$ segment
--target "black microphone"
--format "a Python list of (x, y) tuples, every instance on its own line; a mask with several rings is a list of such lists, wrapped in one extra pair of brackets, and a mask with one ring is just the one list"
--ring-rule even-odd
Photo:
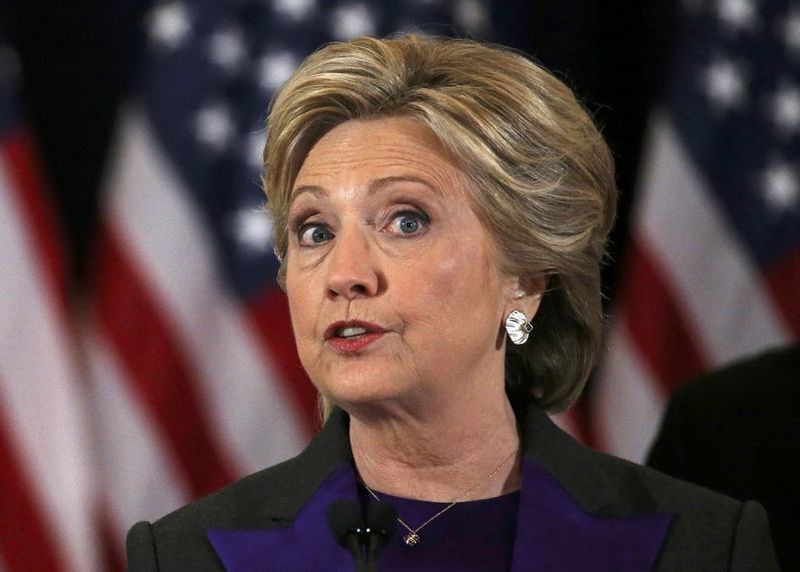
[(368, 572), (377, 572), (377, 558), (380, 550), (388, 544), (393, 534), (397, 524), (397, 511), (392, 505), (386, 502), (380, 501), (379, 502), (369, 503), (366, 509), (366, 527), (365, 532), (367, 536), (367, 558), (366, 563)]
[(354, 558), (356, 572), (369, 572), (361, 547), (366, 533), (364, 523), (359, 505), (355, 502), (350, 500), (336, 500), (328, 506), (327, 515), (329, 526), (338, 544), (350, 551)]

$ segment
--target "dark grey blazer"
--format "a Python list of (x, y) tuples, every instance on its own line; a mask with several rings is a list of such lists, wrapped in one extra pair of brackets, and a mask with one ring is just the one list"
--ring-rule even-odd
[(647, 462), (657, 470), (741, 500), (757, 500), (766, 509), (779, 564), (785, 571), (800, 570), (800, 445), (800, 343), (751, 357), (686, 383), (673, 392), (659, 435)]
[[(767, 572), (778, 571), (763, 509), (754, 502), (743, 503), (582, 446), (558, 428), (531, 400), (520, 416), (523, 451), (523, 482), (512, 571), (598, 571), (629, 572), (650, 570), (702, 572), (706, 571)], [(129, 571), (310, 570), (353, 570), (351, 558), (331, 540), (324, 521), (324, 508), (332, 498), (357, 494), (348, 437), (349, 416), (337, 409), (311, 444), (297, 457), (243, 479), (151, 523), (141, 521), (130, 530), (127, 543)]]

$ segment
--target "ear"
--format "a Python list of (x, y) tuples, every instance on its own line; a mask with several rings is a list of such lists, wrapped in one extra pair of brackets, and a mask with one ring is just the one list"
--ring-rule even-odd
[(518, 310), (524, 313), (528, 321), (531, 323), (539, 308), (542, 297), (545, 291), (547, 280), (542, 274), (524, 279), (517, 277), (509, 277), (507, 285), (506, 307), (504, 315), (508, 315), (513, 310)]

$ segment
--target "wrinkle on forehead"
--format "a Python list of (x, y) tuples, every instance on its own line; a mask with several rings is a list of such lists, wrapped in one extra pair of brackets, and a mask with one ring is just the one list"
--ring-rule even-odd
[[(379, 119), (348, 121), (332, 129), (313, 146), (299, 171), (292, 193), (292, 201), (300, 193), (308, 191), (318, 194), (335, 180), (338, 185), (353, 178), (353, 174), (367, 169), (381, 174), (381, 178), (394, 177), (421, 180), (436, 190), (448, 187), (463, 188), (465, 181), (463, 174), (455, 162), (449, 156), (439, 139), (426, 127), (411, 118), (396, 117)], [(362, 185), (375, 181), (348, 181)], [(369, 140), (369, 146), (365, 147), (364, 139)]]
[[(419, 184), (427, 187), (435, 193), (441, 194), (441, 189), (433, 185), (424, 178), (414, 175), (395, 175), (374, 179), (370, 182), (366, 192), (367, 196), (376, 194), (395, 183), (402, 182), (410, 182)], [(310, 193), (318, 198), (322, 198), (328, 195), (328, 191), (323, 187), (312, 185), (304, 185), (296, 188), (294, 196), (295, 198), (303, 193)]]

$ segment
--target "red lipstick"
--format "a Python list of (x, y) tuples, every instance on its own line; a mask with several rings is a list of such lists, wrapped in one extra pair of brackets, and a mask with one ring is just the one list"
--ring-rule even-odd
[(375, 324), (358, 320), (336, 321), (325, 330), (324, 336), (327, 343), (333, 349), (343, 353), (352, 353), (360, 351), (373, 342), (382, 337), (385, 332), (383, 328)]

